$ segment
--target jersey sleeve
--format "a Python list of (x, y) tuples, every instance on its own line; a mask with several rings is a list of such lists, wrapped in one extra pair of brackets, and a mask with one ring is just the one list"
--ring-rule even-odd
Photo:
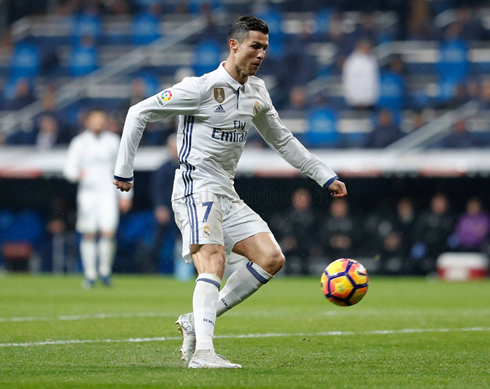
[(79, 138), (75, 138), (70, 144), (68, 148), (67, 155), (64, 166), (63, 171), (63, 176), (69, 181), (73, 183), (77, 182), (79, 178), (81, 170), (80, 167), (80, 145)]
[(314, 180), (320, 185), (323, 186), (337, 178), (336, 173), (325, 163), (315, 155), (309, 152), (289, 130), (285, 127), (273, 105), (268, 92), (266, 92), (266, 107), (254, 117), (253, 122), (257, 130), (270, 147), (276, 151), (281, 157), (291, 165)]
[(196, 113), (200, 105), (201, 95), (199, 86), (196, 81), (191, 78), (186, 78), (181, 82), (131, 107), (128, 112), (124, 126), (114, 174), (115, 178), (124, 181), (130, 181), (133, 179), (134, 163), (135, 154), (147, 123), (158, 121), (170, 116), (181, 115), (191, 115)]

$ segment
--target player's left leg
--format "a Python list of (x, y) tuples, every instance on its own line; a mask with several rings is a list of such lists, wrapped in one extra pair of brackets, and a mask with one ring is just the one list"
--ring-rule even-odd
[(248, 258), (251, 262), (237, 270), (229, 277), (225, 286), (219, 293), (217, 312), (217, 316), (219, 316), (240, 303), (257, 291), (260, 287), (268, 282), (283, 266), (285, 262), (285, 257), (271, 232), (260, 232), (241, 241), (234, 245), (233, 252)]
[(99, 270), (99, 273), (102, 281), (105, 286), (111, 286), (111, 278), (113, 258), (114, 258), (115, 246), (114, 232), (110, 231), (101, 231), (100, 237), (98, 243)]
[(97, 205), (97, 225), (100, 232), (100, 238), (98, 242), (99, 273), (102, 283), (107, 287), (111, 286), (111, 277), (115, 251), (116, 248), (115, 235), (119, 221), (119, 214), (118, 201), (116, 196), (106, 194), (106, 195), (99, 197), (99, 201)]

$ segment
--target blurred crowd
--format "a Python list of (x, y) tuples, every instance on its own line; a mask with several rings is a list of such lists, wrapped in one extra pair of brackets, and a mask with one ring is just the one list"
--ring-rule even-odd
[[(185, 75), (200, 75), (215, 68), (226, 48), (227, 27), (216, 23), (217, 10), (230, 12), (230, 18), (237, 13), (252, 13), (266, 21), (270, 29), (268, 56), (260, 71), (260, 77), (275, 79), (271, 91), (275, 106), (280, 112), (297, 113), (306, 118), (306, 128), (301, 131), (301, 140), (311, 147), (356, 147), (381, 148), (422, 127), (434, 117), (433, 109), (447, 110), (457, 108), (470, 101), (477, 101), (482, 110), (490, 110), (490, 61), (471, 62), (470, 50), (479, 44), (488, 45), (490, 31), (478, 10), (485, 6), (484, 2), (377, 0), (365, 5), (352, 1), (322, 1), (266, 3), (223, 3), (219, 0), (176, 2), (148, 0), (88, 1), (69, 0), (60, 2), (49, 13), (72, 18), (72, 29), (67, 38), (70, 50), (66, 65), (62, 63), (57, 45), (27, 32), (11, 44), (12, 54), (4, 91), (0, 99), (0, 111), (19, 111), (37, 101), (42, 104), (43, 112), (35, 117), (32, 128), (4, 136), (0, 135), (0, 143), (38, 145), (42, 149), (66, 143), (79, 132), (85, 112), (94, 106), (103, 107), (111, 114), (111, 130), (119, 133), (129, 106), (161, 90), (159, 69), (146, 69), (125, 79), (130, 87), (130, 96), (109, 103), (102, 99), (84, 99), (74, 106), (59, 111), (56, 106), (56, 95), (60, 85), (60, 75), (76, 80), (100, 68), (101, 54), (110, 47), (124, 44), (136, 47), (153, 42), (163, 36), (161, 21), (168, 15), (195, 15), (206, 20), (206, 28), (198, 36), (190, 38), (187, 43), (194, 45), (192, 66), (179, 69), (173, 81), (177, 82)], [(397, 41), (435, 42), (438, 59), (407, 63), (407, 57), (394, 52), (386, 56), (381, 55), (383, 44)], [(450, 137), (436, 145), (442, 147), (481, 147), (490, 144), (489, 138), (479, 139), (464, 121), (458, 121)], [(337, 129), (343, 112), (352, 112), (350, 116), (368, 119), (370, 131), (361, 130), (359, 136), (342, 136)], [(170, 122), (152, 125), (144, 136), (143, 145), (164, 145), (175, 123)], [(107, 30), (103, 25), (108, 18), (117, 16), (131, 17), (130, 31)], [(296, 30), (285, 33), (286, 15), (298, 14)], [(334, 91), (328, 88), (318, 94), (310, 92), (321, 79), (335, 86)], [(11, 18), (16, 19), (32, 11), (19, 4)], [(434, 75), (429, 84), (423, 81), (426, 74)], [(327, 48), (327, 60), (319, 53)]]
[(488, 253), (490, 240), (490, 216), (483, 208), (481, 199), (474, 197), (467, 200), (465, 213), (459, 214), (452, 210), (447, 197), (441, 193), (434, 195), (427, 209), (417, 209), (410, 198), (400, 198), (393, 209), (387, 208), (373, 210), (361, 215), (354, 214), (350, 209), (348, 200), (343, 199), (332, 201), (326, 213), (319, 212), (313, 203), (311, 194), (305, 189), (299, 189), (294, 192), (289, 210), (279, 213), (271, 220), (270, 225), (287, 259), (286, 270), (289, 274), (314, 274), (328, 263), (339, 258), (373, 258), (378, 262), (377, 271), (383, 274), (425, 274), (435, 271), (437, 257), (447, 251), (478, 252)]

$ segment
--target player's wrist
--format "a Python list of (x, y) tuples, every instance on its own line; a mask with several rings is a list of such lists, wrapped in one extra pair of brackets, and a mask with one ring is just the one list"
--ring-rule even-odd
[(331, 178), (325, 183), (324, 188), (327, 189), (328, 189), (328, 188), (334, 181), (339, 179), (339, 177), (337, 176), (335, 176)]
[(114, 179), (118, 181), (125, 182), (130, 182), (134, 181), (134, 176), (133, 176), (130, 178), (126, 178), (115, 175), (114, 174)]

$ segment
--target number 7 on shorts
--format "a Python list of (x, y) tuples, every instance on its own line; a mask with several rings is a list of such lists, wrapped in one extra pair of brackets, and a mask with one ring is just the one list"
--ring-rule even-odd
[(206, 202), (202, 203), (202, 205), (203, 207), (207, 207), (207, 209), (204, 216), (203, 221), (204, 222), (206, 222), (208, 218), (209, 214), (213, 204), (213, 202)]

